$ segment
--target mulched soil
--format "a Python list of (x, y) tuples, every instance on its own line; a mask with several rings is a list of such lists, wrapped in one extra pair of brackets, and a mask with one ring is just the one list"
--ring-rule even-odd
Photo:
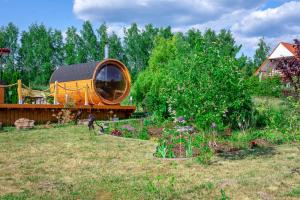
[(163, 128), (164, 127), (148, 127), (147, 130), (150, 136), (152, 137), (156, 137), (160, 138), (162, 136)]

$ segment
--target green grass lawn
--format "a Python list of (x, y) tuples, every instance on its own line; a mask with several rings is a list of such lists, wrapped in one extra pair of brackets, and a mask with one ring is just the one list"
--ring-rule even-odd
[(12, 131), (0, 133), (0, 199), (131, 199), (221, 199), (221, 190), (225, 191), (226, 196), (232, 199), (300, 199), (300, 144), (291, 144), (253, 151), (245, 151), (235, 155), (215, 156), (211, 165), (205, 166), (198, 164), (195, 159), (164, 160), (153, 157), (156, 146), (156, 142), (121, 138), (107, 135), (99, 136), (93, 135), (83, 126), (68, 126), (52, 129), (37, 129), (29, 131)]

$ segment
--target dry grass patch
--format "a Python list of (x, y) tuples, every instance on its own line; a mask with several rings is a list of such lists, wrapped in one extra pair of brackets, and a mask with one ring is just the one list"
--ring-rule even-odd
[(121, 138), (108, 135), (98, 136), (93, 135), (84, 127), (69, 126), (59, 128), (35, 130), (21, 132), (17, 131), (11, 131), (7, 133), (0, 133), (0, 199), (132, 199), (221, 199), (221, 188), (232, 199), (297, 199), (298, 186), (300, 182), (300, 171), (299, 167), (300, 157), (299, 144), (284, 145), (268, 149), (262, 149), (246, 152), (241, 152), (235, 155), (223, 155), (219, 157), (215, 157), (212, 164), (208, 166), (203, 166), (197, 163), (195, 159), (179, 160), (164, 160), (153, 157), (156, 146), (156, 142)]

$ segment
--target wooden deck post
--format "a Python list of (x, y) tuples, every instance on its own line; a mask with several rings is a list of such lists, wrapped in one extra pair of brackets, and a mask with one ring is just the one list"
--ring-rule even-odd
[(55, 81), (54, 88), (54, 104), (57, 105), (58, 103), (57, 99), (58, 87), (58, 83), (59, 82)]
[(18, 104), (23, 104), (22, 91), (22, 82), (20, 79), (17, 81), (18, 85), (17, 91), (18, 93)]
[(88, 86), (86, 83), (85, 90), (85, 104), (83, 105), (88, 106), (89, 105), (88, 98)]

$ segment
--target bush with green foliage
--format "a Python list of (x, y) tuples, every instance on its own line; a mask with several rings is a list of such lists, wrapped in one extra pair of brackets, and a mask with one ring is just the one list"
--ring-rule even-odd
[(248, 90), (251, 95), (256, 96), (263, 96), (280, 97), (282, 94), (282, 83), (280, 77), (274, 76), (276, 77), (271, 77), (264, 79), (261, 80), (261, 82), (257, 76), (250, 76), (246, 81), (246, 85)]
[(243, 76), (238, 69), (238, 59), (236, 59), (236, 54), (239, 50), (231, 36), (230, 32), (224, 31), (217, 35), (212, 31), (208, 30), (202, 37), (201, 33), (194, 37), (193, 42), (188, 42), (182, 34), (178, 34), (170, 39), (158, 38), (157, 39), (149, 61), (149, 66), (145, 71), (141, 73), (134, 85), (134, 95), (136, 100), (155, 116), (163, 120), (168, 118), (172, 115), (195, 119), (197, 127), (204, 129), (208, 129), (212, 123), (216, 124), (218, 129), (222, 129), (227, 126), (238, 127), (238, 122), (250, 121), (252, 110), (252, 101), (246, 89)]

